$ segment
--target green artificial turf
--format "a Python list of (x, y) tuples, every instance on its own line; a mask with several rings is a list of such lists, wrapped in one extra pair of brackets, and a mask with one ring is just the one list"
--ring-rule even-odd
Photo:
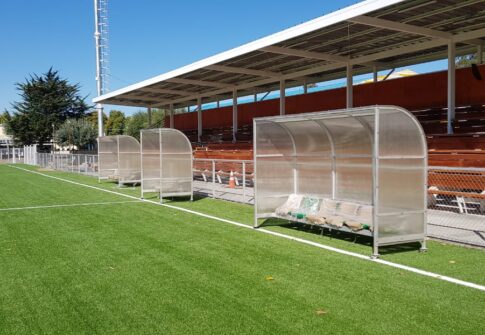
[[(485, 293), (480, 291), (309, 246), (161, 206), (141, 202), (99, 206), (47, 208), (0, 212), (0, 333), (11, 334), (53, 333), (118, 334), (452, 334), (482, 334), (485, 317)], [(66, 183), (0, 165), (0, 208), (77, 203), (122, 201), (128, 198)], [(474, 269), (466, 269), (464, 276), (478, 283), (485, 259), (482, 251), (432, 243), (428, 254), (419, 254), (414, 250), (383, 255), (384, 259), (448, 270), (451, 255), (457, 267), (465, 268), (462, 263), (475, 259)], [(250, 224), (252, 207), (208, 199), (191, 202), (172, 202), (177, 206), (203, 211)], [(271, 229), (368, 254), (369, 246), (290, 227), (271, 227)], [(112, 185), (81, 176), (53, 172), (49, 174), (111, 189)], [(126, 188), (118, 191), (138, 195), (137, 190)]]

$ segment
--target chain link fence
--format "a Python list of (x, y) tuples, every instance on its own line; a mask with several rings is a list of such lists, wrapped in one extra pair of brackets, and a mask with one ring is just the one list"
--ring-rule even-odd
[(37, 165), (45, 169), (49, 169), (77, 173), (85, 175), (96, 176), (98, 175), (98, 155), (80, 154), (47, 153), (38, 153), (37, 161)]
[(473, 168), (430, 167), (428, 173), (428, 208), (429, 236), (470, 245), (485, 246), (485, 169)]

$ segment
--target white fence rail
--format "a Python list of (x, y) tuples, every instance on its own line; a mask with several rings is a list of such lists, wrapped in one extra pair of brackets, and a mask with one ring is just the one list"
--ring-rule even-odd
[(13, 147), (9, 148), (0, 149), (0, 161), (8, 162), (13, 163), (23, 163), (24, 161), (24, 153), (23, 148), (11, 148)]
[(247, 160), (202, 159), (196, 158), (193, 165), (194, 167), (193, 175), (194, 179), (194, 192), (216, 198), (245, 203), (254, 204), (254, 166), (253, 161)]

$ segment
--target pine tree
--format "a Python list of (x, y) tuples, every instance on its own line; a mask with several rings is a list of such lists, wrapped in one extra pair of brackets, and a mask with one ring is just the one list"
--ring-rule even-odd
[(8, 123), (8, 128), (13, 136), (17, 144), (36, 144), (42, 145), (52, 140), (53, 133), (53, 129), (57, 129), (63, 122), (70, 118), (75, 119), (83, 117), (89, 108), (84, 98), (79, 95), (80, 86), (77, 84), (71, 84), (65, 79), (60, 78), (59, 73), (51, 68), (48, 72), (42, 75), (33, 75), (23, 83), (16, 83), (17, 88), (20, 93), (21, 101), (12, 103), (11, 119)]

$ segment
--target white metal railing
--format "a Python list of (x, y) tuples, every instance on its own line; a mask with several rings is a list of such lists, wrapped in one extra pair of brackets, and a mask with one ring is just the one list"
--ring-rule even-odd
[(8, 147), (10, 148), (4, 148), (0, 149), (0, 161), (5, 161), (11, 163), (23, 163), (24, 161), (24, 149), (22, 148)]
[(254, 204), (254, 165), (252, 160), (235, 160), (200, 158), (194, 158), (193, 170), (194, 184), (194, 192), (206, 195), (215, 198), (219, 198), (232, 201)]

